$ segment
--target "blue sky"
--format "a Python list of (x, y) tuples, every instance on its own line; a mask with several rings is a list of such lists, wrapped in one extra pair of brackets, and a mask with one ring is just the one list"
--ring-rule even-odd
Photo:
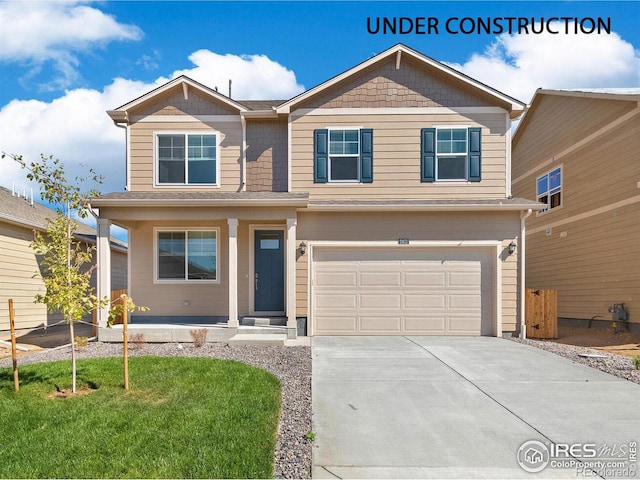
[[(58, 2), (0, 1), (0, 150), (36, 158), (39, 153), (52, 154), (62, 159), (73, 174), (80, 171), (78, 164), (90, 165), (107, 177), (101, 191), (122, 191), (124, 183), (124, 135), (109, 120), (105, 112), (183, 73), (226, 93), (228, 78), (232, 78), (234, 99), (266, 98), (287, 99), (400, 42), (527, 102), (537, 88), (640, 87), (640, 9), (637, 2), (479, 2), (364, 2), (233, 2), (187, 2), (141, 1), (94, 2), (67, 0)], [(370, 35), (366, 27), (367, 17), (437, 17), (441, 26), (451, 17), (611, 17), (611, 35), (543, 35), (449, 34), (442, 30), (436, 35)], [(27, 187), (23, 172), (6, 161), (0, 164), (0, 185)]]

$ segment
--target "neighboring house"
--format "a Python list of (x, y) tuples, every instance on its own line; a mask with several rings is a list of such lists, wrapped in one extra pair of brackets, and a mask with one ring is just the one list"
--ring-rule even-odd
[(640, 89), (623, 94), (549, 90), (537, 91), (514, 136), (513, 143), (513, 195), (539, 200), (545, 205), (544, 209), (527, 220), (526, 287), (538, 289), (556, 289), (558, 293), (558, 314), (559, 318), (588, 320), (595, 316), (612, 321), (608, 307), (625, 302), (630, 322), (640, 325), (640, 160), (637, 153), (640, 148)]
[[(527, 212), (538, 207), (537, 202), (510, 197), (511, 120), (521, 114), (524, 104), (405, 46), (397, 45), (289, 100), (264, 102), (234, 100), (186, 77), (180, 77), (108, 113), (114, 122), (127, 128), (127, 192), (102, 195), (91, 203), (100, 210), (99, 231), (100, 266), (109, 266), (108, 250), (100, 247), (113, 223), (129, 229), (130, 293), (136, 302), (152, 309), (134, 316), (132, 323), (189, 324), (222, 322), (233, 331), (244, 317), (286, 316), (289, 336), (295, 336), (297, 320), (304, 321), (309, 335), (499, 335), (516, 333), (522, 320), (518, 245)], [(108, 267), (100, 272), (102, 295), (107, 295)], [(106, 311), (101, 311), (100, 326), (106, 325)]]
[[(9, 318), (8, 299), (13, 298), (16, 330), (23, 331), (50, 324), (60, 320), (59, 314), (47, 314), (46, 304), (34, 303), (35, 295), (45, 293), (44, 283), (39, 275), (41, 271), (39, 260), (30, 245), (34, 237), (34, 230), (44, 230), (47, 225), (47, 219), (54, 218), (56, 212), (0, 185), (0, 338), (6, 337), (9, 326)], [(126, 289), (127, 281), (127, 255), (126, 244), (112, 238), (112, 289)], [(96, 230), (80, 222), (76, 237), (93, 245), (96, 240)], [(95, 273), (91, 278), (95, 289)]]

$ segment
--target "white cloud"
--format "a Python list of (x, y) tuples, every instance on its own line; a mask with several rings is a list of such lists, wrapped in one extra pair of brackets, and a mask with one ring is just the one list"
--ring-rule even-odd
[[(106, 111), (118, 107), (182, 74), (191, 77), (213, 88), (220, 78), (233, 78), (233, 97), (241, 99), (287, 99), (303, 91), (304, 87), (296, 82), (294, 73), (263, 55), (240, 56), (230, 55), (221, 55), (201, 49), (189, 57), (196, 64), (190, 69), (177, 71), (166, 77), (160, 77), (150, 83), (118, 78), (102, 90), (88, 89), (76, 89), (67, 91), (64, 95), (49, 102), (34, 100), (14, 100), (0, 109), (0, 151), (22, 155), (29, 160), (37, 160), (42, 153), (60, 158), (67, 168), (70, 179), (87, 171), (80, 168), (79, 164), (88, 165), (107, 178), (100, 191), (122, 191), (125, 184), (125, 150), (124, 131), (114, 126)], [(0, 162), (0, 183), (10, 186), (13, 179), (20, 188), (28, 188), (24, 173), (18, 165), (6, 159)], [(227, 84), (219, 82), (221, 94), (227, 92), (221, 87)]]
[(525, 102), (529, 102), (537, 88), (560, 89), (581, 88), (634, 87), (640, 86), (640, 57), (632, 45), (624, 40), (613, 31), (610, 35), (561, 34), (517, 35), (503, 34), (482, 53), (473, 54), (469, 60), (463, 64), (450, 64), (455, 68), (499, 90)]
[(204, 49), (192, 53), (188, 58), (195, 64), (194, 68), (178, 71), (173, 74), (174, 78), (183, 74), (210, 87), (218, 87), (219, 92), (228, 95), (228, 81), (232, 79), (232, 99), (287, 99), (304, 90), (303, 86), (297, 83), (295, 73), (264, 55), (235, 55), (229, 54), (223, 55)]
[(52, 62), (59, 76), (44, 87), (51, 90), (69, 87), (78, 77), (78, 53), (115, 41), (138, 40), (143, 36), (142, 32), (137, 26), (118, 23), (115, 18), (97, 9), (81, 4), (87, 2), (71, 1), (0, 1), (0, 60), (21, 62), (30, 65), (31, 69), (26, 78), (34, 77), (47, 62)]

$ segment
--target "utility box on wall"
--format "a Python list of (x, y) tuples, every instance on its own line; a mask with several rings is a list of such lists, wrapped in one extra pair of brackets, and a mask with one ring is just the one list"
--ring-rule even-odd
[(525, 301), (525, 316), (526, 334), (527, 338), (550, 339), (554, 339), (558, 337), (557, 300), (557, 290), (527, 289)]

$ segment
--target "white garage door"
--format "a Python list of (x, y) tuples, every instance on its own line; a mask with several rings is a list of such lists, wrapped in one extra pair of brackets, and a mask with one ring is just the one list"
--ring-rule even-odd
[(434, 335), (492, 335), (493, 288), (491, 252), (487, 249), (455, 248), (397, 248), (358, 249), (314, 248), (312, 283), (313, 334), (318, 335), (391, 335), (395, 334)]

